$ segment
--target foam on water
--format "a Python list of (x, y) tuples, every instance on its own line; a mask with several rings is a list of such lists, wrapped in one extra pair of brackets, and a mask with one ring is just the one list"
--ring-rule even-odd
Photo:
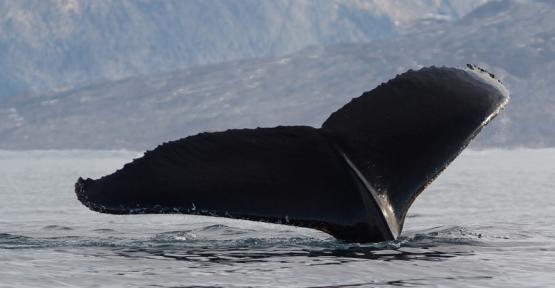
[(555, 149), (540, 150), (492, 151), (470, 151), (465, 153), (418, 198), (406, 219), (405, 230), (398, 240), (371, 244), (343, 243), (321, 232), (302, 228), (238, 220), (186, 215), (106, 215), (93, 212), (78, 203), (73, 193), (72, 185), (79, 175), (100, 176), (119, 168), (126, 162), (137, 156), (136, 152), (60, 151), (9, 152), (0, 151), (0, 280), (0, 287), (82, 287), (105, 286), (176, 287), (205, 286), (240, 287), (248, 286), (289, 287), (382, 287), (386, 286), (511, 287), (547, 287), (555, 284), (552, 268), (555, 257), (555, 192)]

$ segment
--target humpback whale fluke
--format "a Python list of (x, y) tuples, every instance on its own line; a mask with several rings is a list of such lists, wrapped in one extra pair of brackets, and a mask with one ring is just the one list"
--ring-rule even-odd
[(353, 100), (331, 115), (320, 128), (301, 126), (230, 130), (224, 132), (204, 133), (163, 144), (115, 172), (96, 180), (80, 178), (74, 186), (78, 199), (92, 210), (115, 214), (156, 213), (184, 213), (245, 219), (300, 226), (319, 229), (345, 241), (362, 242), (374, 242), (396, 239), (401, 232), (408, 208), (423, 189), (467, 146), (470, 141), (508, 102), (508, 92), (498, 80), (481, 68), (469, 64), (468, 69), (430, 67), (404, 73)]

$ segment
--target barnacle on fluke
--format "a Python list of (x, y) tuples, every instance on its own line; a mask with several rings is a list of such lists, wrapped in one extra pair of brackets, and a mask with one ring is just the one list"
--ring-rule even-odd
[(309, 227), (321, 230), (346, 241), (371, 242), (396, 239), (401, 232), (408, 208), (419, 194), (468, 144), (471, 139), (493, 118), (508, 101), (508, 92), (493, 75), (473, 65), (466, 69), (431, 67), (404, 73), (353, 100), (332, 114), (320, 128), (301, 126), (231, 130), (213, 133), (204, 133), (163, 144), (112, 174), (96, 180), (80, 178), (74, 187), (78, 199), (92, 210), (116, 214), (151, 213), (185, 213), (245, 219)]

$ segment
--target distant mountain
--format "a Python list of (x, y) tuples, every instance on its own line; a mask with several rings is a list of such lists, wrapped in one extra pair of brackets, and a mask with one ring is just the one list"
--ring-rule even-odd
[(555, 146), (555, 20), (555, 3), (548, 1), (503, 1), (487, 4), (455, 22), (429, 25), (412, 34), (364, 44), (344, 44), (325, 47), (311, 47), (284, 57), (275, 57), (236, 61), (173, 72), (103, 83), (80, 89), (38, 97), (18, 97), (5, 102), (0, 109), (0, 148), (20, 149), (39, 148), (125, 148), (140, 149), (151, 148), (163, 141), (175, 139), (206, 130), (223, 130), (228, 128), (304, 124), (319, 126), (328, 115), (354, 97), (403, 71), (430, 65), (445, 65), (462, 67), (467, 63), (475, 63), (488, 69), (504, 82), (512, 92), (512, 98), (507, 110), (479, 136), (475, 147)]
[(397, 34), (414, 21), (425, 19), (457, 19), (487, 0), (332, 0), (328, 1), (308, 0), (274, 0), (270, 1), (250, 0), (200, 0), (194, 1), (168, 0), (164, 1), (150, 0), (0, 0), (0, 99), (18, 94), (59, 91), (96, 82), (187, 68), (193, 66), (254, 57), (283, 55), (311, 45), (325, 45), (347, 42), (366, 42), (379, 38)]

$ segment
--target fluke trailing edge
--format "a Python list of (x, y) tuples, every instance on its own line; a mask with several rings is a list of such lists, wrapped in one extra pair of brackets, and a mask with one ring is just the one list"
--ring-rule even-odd
[(493, 118), (508, 101), (508, 92), (492, 75), (470, 64), (468, 69), (442, 68), (432, 67), (404, 73), (355, 99), (331, 115), (320, 128), (297, 126), (234, 130), (212, 133), (203, 133), (161, 145), (112, 174), (96, 180), (80, 178), (75, 185), (75, 191), (79, 200), (91, 209), (100, 212), (118, 214), (151, 213), (185, 213), (255, 220), (315, 228), (347, 241), (372, 242), (396, 239), (401, 232), (408, 209), (419, 194), (468, 144), (471, 139)]

